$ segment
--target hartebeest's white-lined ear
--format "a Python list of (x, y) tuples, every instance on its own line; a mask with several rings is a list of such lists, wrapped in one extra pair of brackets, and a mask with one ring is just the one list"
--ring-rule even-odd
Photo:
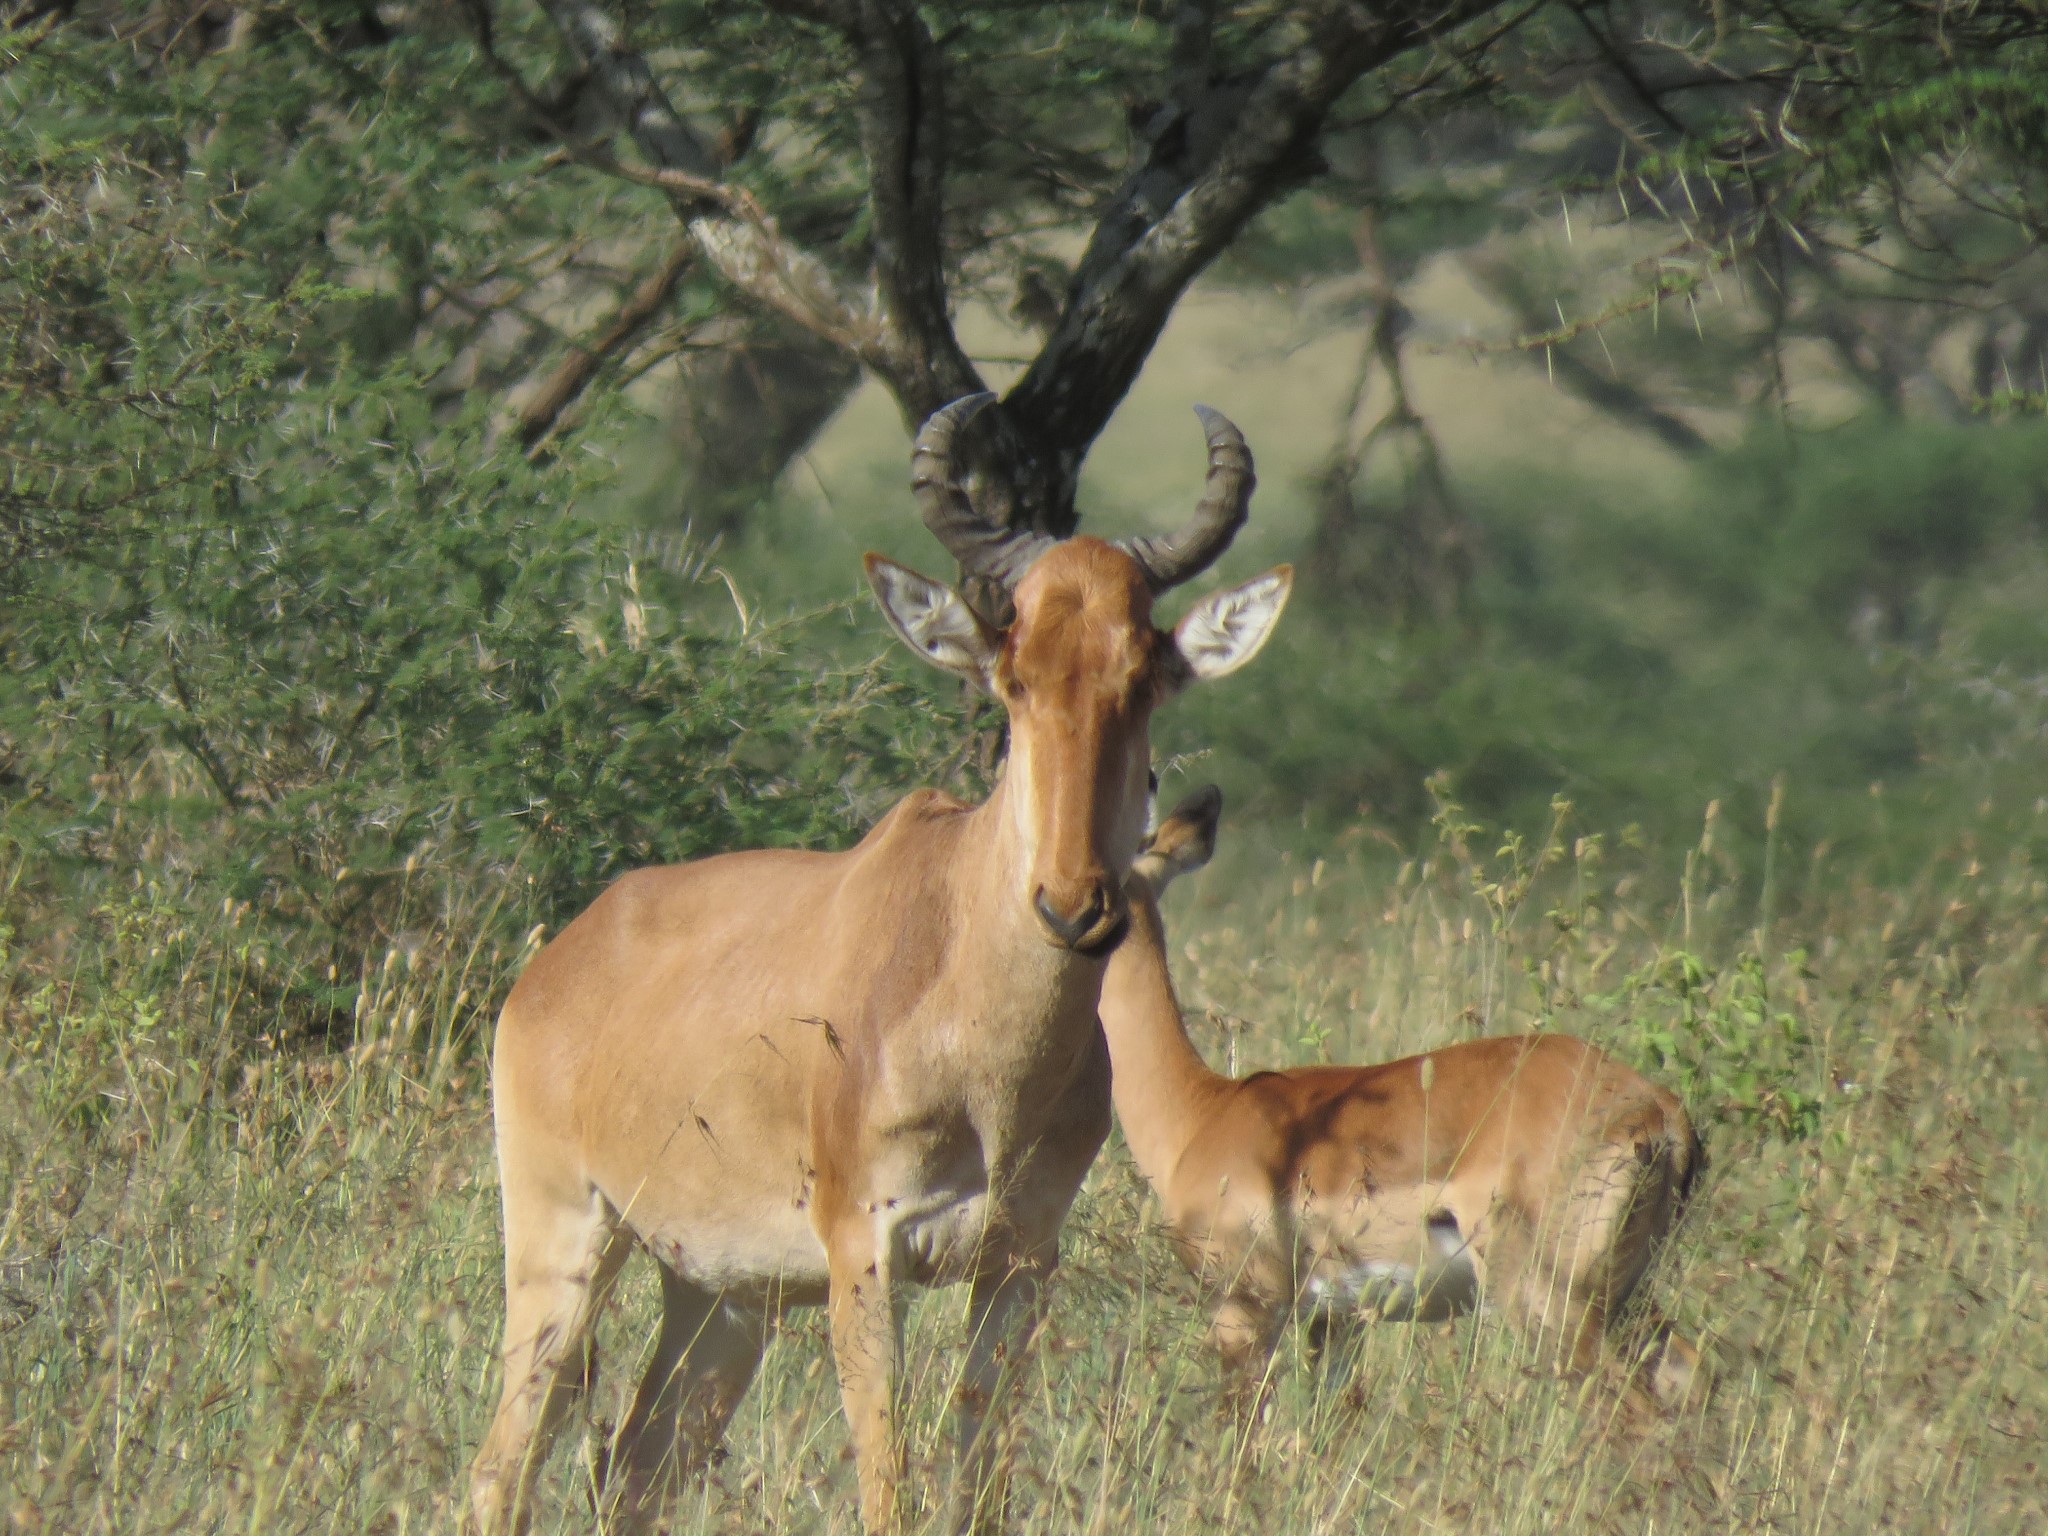
[(1290, 595), (1294, 573), (1291, 565), (1282, 565), (1240, 586), (1217, 592), (1203, 599), (1181, 619), (1175, 630), (1175, 643), (1193, 678), (1206, 679), (1224, 676), (1251, 660), (1269, 639)]
[(998, 637), (952, 589), (872, 552), (864, 556), (865, 571), (886, 617), (901, 639), (928, 662), (986, 689), (990, 688), (999, 647)]

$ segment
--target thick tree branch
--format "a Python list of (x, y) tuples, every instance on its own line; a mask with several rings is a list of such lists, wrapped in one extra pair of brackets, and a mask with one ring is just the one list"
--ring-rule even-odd
[(945, 134), (944, 64), (916, 6), (908, 0), (862, 0), (854, 41), (861, 75), (857, 109), (874, 221), (874, 262), (886, 357), (883, 369), (907, 416), (918, 421), (951, 400), (985, 387), (956, 338), (949, 309), (942, 232)]
[(1185, 287), (1261, 210), (1318, 169), (1313, 146), (1330, 110), (1358, 79), (1409, 49), (1494, 9), (1501, 0), (1437, 0), (1386, 6), (1334, 0), (1306, 20), (1300, 45), (1253, 78), (1214, 81), (1189, 104), (1164, 107), (1146, 127), (1151, 152), (1102, 216), (1074, 279), (1062, 321), (1005, 406), (1033, 436), (1077, 463), (1128, 389)]
[[(947, 402), (985, 387), (957, 339), (950, 312), (943, 234), (946, 119), (944, 61), (913, 0), (769, 0), (774, 9), (833, 32), (852, 50), (859, 82), (855, 108), (863, 156), (869, 171), (877, 318), (875, 342), (860, 355), (889, 385), (909, 421), (916, 423)], [(803, 313), (781, 306), (801, 322)]]
[(587, 344), (576, 344), (520, 412), (518, 436), (522, 445), (532, 449), (550, 436), (563, 412), (582, 394), (607, 359), (631, 342), (666, 304), (697, 253), (689, 242), (680, 243), (658, 269), (645, 279), (623, 303), (601, 333)]
[(628, 166), (582, 141), (570, 126), (558, 120), (495, 51), (488, 0), (464, 0), (486, 60), (575, 160), (609, 174), (664, 190), (708, 261), (741, 290), (873, 365), (881, 360), (878, 333), (865, 297), (847, 289), (822, 262), (786, 239), (773, 218), (743, 189), (722, 182), (719, 159), (668, 100), (644, 58), (626, 47), (616, 22), (599, 7), (584, 0), (541, 0), (580, 66), (591, 75), (608, 106), (652, 168)]
[(645, 155), (658, 166), (710, 180), (716, 180), (721, 169), (711, 150), (668, 101), (645, 59), (625, 46), (620, 23), (598, 5), (585, 0), (541, 0), (541, 4), (580, 60), (593, 73), (608, 104)]
[(774, 221), (758, 211), (757, 216), (741, 219), (697, 218), (689, 227), (704, 255), (731, 284), (820, 337), (883, 372), (891, 354), (868, 302), (851, 294), (817, 258), (784, 239)]

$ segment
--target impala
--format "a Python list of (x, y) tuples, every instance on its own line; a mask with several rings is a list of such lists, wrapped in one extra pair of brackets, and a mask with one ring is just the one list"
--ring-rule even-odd
[[(1679, 1100), (1621, 1063), (1570, 1035), (1542, 1034), (1475, 1040), (1381, 1065), (1309, 1067), (1230, 1078), (1210, 1070), (1188, 1039), (1168, 973), (1157, 895), (1177, 875), (1208, 861), (1222, 801), (1213, 787), (1193, 795), (1160, 826), (1127, 882), (1131, 929), (1108, 968), (1099, 1005), (1113, 1060), (1115, 1110), (1135, 1160), (1159, 1196), (1178, 1255), (1201, 1283), (1234, 1397), (1253, 1400), (1286, 1320), (1303, 1312), (1325, 1325), (1363, 1317), (1436, 1320), (1471, 1308), (1481, 1297), (1516, 1320), (1546, 1362), (1586, 1374), (1688, 1196), (1703, 1160), (1699, 1142)], [(1677, 1407), (1689, 1394), (1697, 1353), (1651, 1313), (1639, 1358), (1641, 1384), (1660, 1405)]]
[(991, 1413), (1012, 1347), (1030, 1333), (1064, 1216), (1109, 1127), (1109, 1063), (1095, 1008), (1107, 956), (1127, 925), (1122, 885), (1145, 832), (1150, 712), (1184, 683), (1233, 671), (1264, 644), (1291, 588), (1288, 567), (1200, 601), (1170, 634), (1153, 627), (1153, 598), (1213, 563), (1243, 522), (1255, 480), (1243, 438), (1221, 415), (1201, 410), (1210, 454), (1203, 498), (1182, 534), (1119, 544), (1005, 531), (981, 515), (949, 467), (955, 431), (989, 396), (957, 401), (926, 422), (913, 453), (913, 489), (926, 521), (967, 572), (1007, 590), (1015, 619), (998, 631), (948, 588), (871, 554), (865, 567), (888, 620), (914, 651), (992, 693), (1007, 710), (1012, 744), (1003, 778), (978, 807), (926, 790), (905, 799), (845, 853), (753, 851), (627, 874), (536, 955), (506, 1001), (496, 1039), (492, 1083), (507, 1246), (503, 1400), (472, 1470), (471, 1515), (486, 1533), (524, 1529), (534, 1476), (558, 1419), (594, 1374), (589, 1329), (631, 1248), (644, 1246), (660, 1264), (661, 1330), (606, 1475), (615, 1531), (644, 1529), (680, 1480), (705, 1465), (757, 1367), (772, 1319), (787, 1306), (824, 1304), (858, 1471), (861, 1519), (871, 1532), (896, 1524), (902, 1467), (896, 1403), (904, 1284), (969, 1283), (969, 1339), (952, 1403), (959, 1515), (981, 1525), (1002, 1504)]

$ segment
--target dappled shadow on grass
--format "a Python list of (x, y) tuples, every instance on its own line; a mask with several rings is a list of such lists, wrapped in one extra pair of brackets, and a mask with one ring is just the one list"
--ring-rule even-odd
[[(2011, 1530), (2048, 1524), (2039, 1448), (2048, 1434), (2044, 1297), (2033, 1256), (2048, 1183), (2029, 1087), (2048, 1079), (2048, 1005), (2037, 913), (2048, 889), (2024, 861), (1944, 864), (1897, 891), (1844, 887), (1834, 907), (1765, 933), (1737, 883), (1695, 882), (1689, 908), (1641, 902), (1593, 864), (1541, 871), (1518, 901), (1488, 858), (1423, 860), (1404, 877), (1353, 849), (1313, 869), (1290, 862), (1177, 899), (1169, 919), (1177, 972), (1203, 1047), (1243, 1069), (1292, 1061), (1384, 1057), (1486, 1028), (1567, 1027), (1653, 1069), (1652, 1033), (1683, 1054), (1714, 1163), (1706, 1187), (1652, 1288), (1681, 1330), (1705, 1342), (1719, 1383), (1706, 1407), (1670, 1422), (1633, 1413), (1605, 1379), (1586, 1390), (1527, 1369), (1518, 1340), (1494, 1320), (1367, 1329), (1354, 1355), (1317, 1364), (1293, 1336), (1278, 1361), (1270, 1415), (1249, 1437), (1218, 1409), (1219, 1375), (1142, 1183), (1115, 1141), (1075, 1210), (1052, 1318), (1019, 1393), (1015, 1527), (1026, 1532), (1775, 1529)], [(60, 988), (16, 938), (0, 960), (0, 1181), (10, 1193), (0, 1237), (0, 1497), (18, 1528), (72, 1531), (447, 1531), (494, 1395), (499, 1249), (485, 1078), (469, 1019), (421, 1020), (420, 1009), (472, 1007), (425, 975), (372, 989), (353, 1049), (311, 1057), (251, 1046), (226, 989), (109, 993)], [(853, 1482), (821, 1318), (810, 1312), (785, 1325), (713, 1475), (677, 1512), (678, 1532), (852, 1532)], [(908, 1370), (915, 1485), (929, 1492), (964, 1315), (957, 1290), (914, 1308)], [(1728, 1096), (1742, 1085), (1722, 1053), (1756, 999), (1741, 954), (1755, 953), (1770, 1003), (1800, 1026), (1761, 1088), (1811, 1093), (1818, 1117), (1790, 1122)], [(616, 1424), (655, 1317), (644, 1261), (605, 1326), (606, 1371), (590, 1419)], [(590, 1436), (570, 1433), (543, 1479), (543, 1530), (589, 1528)], [(1663, 982), (1677, 950), (1697, 958), (1705, 990), (1682, 997)]]

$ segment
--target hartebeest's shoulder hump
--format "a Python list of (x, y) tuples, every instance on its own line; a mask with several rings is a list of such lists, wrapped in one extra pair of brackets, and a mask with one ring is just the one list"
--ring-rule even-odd
[(930, 835), (936, 829), (949, 829), (962, 818), (972, 813), (976, 807), (938, 789), (922, 788), (907, 795), (887, 812), (863, 838), (856, 850), (864, 852)]

